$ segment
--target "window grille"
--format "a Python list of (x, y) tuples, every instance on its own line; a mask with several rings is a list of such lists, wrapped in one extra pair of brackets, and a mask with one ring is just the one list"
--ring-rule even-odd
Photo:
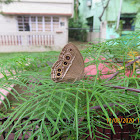
[(38, 32), (43, 31), (43, 32), (47, 31), (51, 31), (50, 32), (55, 30), (59, 28), (60, 23), (59, 21), (59, 17), (47, 16), (17, 16), (18, 27), (18, 31), (34, 31)]

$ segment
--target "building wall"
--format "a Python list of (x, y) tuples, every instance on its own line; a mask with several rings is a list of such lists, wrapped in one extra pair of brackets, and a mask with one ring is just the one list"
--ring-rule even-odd
[[(20, 31), (18, 31), (18, 27), (17, 16), (55, 16), (59, 17), (60, 23), (59, 28), (56, 29), (48, 33), (48, 31), (45, 31), (46, 33), (54, 36), (54, 46), (53, 44), (52, 48), (46, 48), (46, 46), (40, 46), (41, 48), (38, 47), (35, 49), (34, 50), (38, 49), (39, 50), (60, 50), (62, 49), (64, 45), (68, 43), (68, 19), (72, 17), (74, 9), (73, 11), (74, 0), (19, 0), (21, 1), (16, 1), (12, 3), (8, 4), (1, 4), (0, 7), (0, 12), (2, 13), (0, 16), (0, 46), (2, 45), (3, 48), (0, 49), (1, 52), (14, 51), (15, 50), (15, 46), (10, 47), (12, 46), (6, 45), (9, 43), (2, 43), (5, 42), (1, 39), (5, 39), (5, 35), (7, 39), (11, 37), (12, 35), (9, 37), (6, 36), (10, 33), (9, 32), (16, 36), (22, 32), (23, 33), (22, 36), (27, 36), (26, 35), (29, 34), (25, 32), (25, 35), (24, 35), (24, 32)], [(34, 46), (30, 46), (25, 42), (29, 42), (25, 39), (24, 40), (22, 45), (22, 49), (20, 46), (17, 50), (18, 51), (33, 51), (33, 47)], [(65, 23), (63, 24), (65, 25), (61, 25), (61, 22)], [(30, 35), (35, 35), (35, 32), (32, 32), (34, 33)], [(38, 31), (36, 34), (39, 35)], [(28, 37), (24, 37), (22, 38), (27, 38)], [(40, 31), (40, 35), (42, 35), (41, 33)]]
[(11, 15), (12, 16), (8, 15), (0, 15), (0, 32), (13, 32), (17, 31), (17, 21), (15, 16)]
[(72, 16), (73, 14), (73, 4), (74, 0), (19, 0), (21, 1), (16, 1), (9, 4), (2, 4), (1, 8), (1, 12), (5, 14), (37, 14), (60, 15), (65, 15)]
[(61, 17), (60, 20), (65, 22), (65, 26), (59, 27), (61, 28), (56, 31), (56, 36), (55, 40), (56, 46), (61, 46), (57, 49), (59, 50), (63, 48), (63, 46), (67, 44), (68, 42), (68, 17)]
[[(105, 15), (103, 19), (104, 21), (105, 19), (108, 23), (107, 26), (106, 39), (110, 39), (119, 37), (122, 34), (128, 34), (132, 32), (133, 31), (122, 31), (121, 33), (116, 30), (117, 16), (118, 18), (120, 5), (120, 0), (112, 0), (114, 1), (110, 1), (109, 5), (105, 13)], [(128, 0), (122, 0), (122, 3), (121, 14), (137, 14), (138, 10), (138, 9), (137, 5), (133, 4), (132, 1)], [(137, 27), (140, 27), (140, 25), (137, 19), (135, 25), (135, 29), (136, 31)]]
[(100, 22), (98, 18), (100, 16), (102, 9), (103, 9), (99, 0), (98, 1), (96, 0), (91, 0), (92, 2), (92, 3), (91, 7), (87, 6), (87, 0), (79, 0), (80, 3), (79, 8), (79, 14), (81, 18), (82, 18), (84, 23), (87, 23), (87, 20), (86, 19), (92, 16), (94, 17), (93, 22), (93, 28), (97, 29), (100, 28)]
[[(19, 15), (2, 15), (1, 13), (0, 18), (0, 33), (7, 32), (7, 33), (10, 32), (19, 32), (18, 29), (18, 25), (17, 16)], [(59, 18), (60, 24), (59, 22), (59, 27), (56, 29), (54, 29), (54, 32), (61, 31), (63, 32), (64, 30), (67, 31), (68, 25), (68, 17), (66, 16), (58, 16)], [(62, 27), (60, 23), (63, 22), (64, 24)], [(42, 17), (44, 15), (38, 15)]]
[(87, 36), (87, 40), (88, 42), (92, 42), (95, 43), (95, 44), (100, 42), (101, 41), (100, 38), (100, 33), (98, 32), (89, 32)]
[[(67, 31), (68, 25), (68, 17), (64, 16), (61, 16), (59, 20), (65, 23), (64, 26), (61, 26), (57, 29), (52, 32), (32, 32), (22, 31), (18, 31), (16, 17), (17, 16), (4, 16), (0, 15), (0, 20), (2, 20), (2, 22), (0, 24), (2, 23), (2, 26), (0, 26), (0, 52), (6, 52), (23, 51), (46, 51), (50, 50), (59, 51), (68, 43), (68, 29)], [(33, 37), (38, 36), (37, 39), (38, 40), (43, 36), (46, 35), (52, 35), (54, 39), (54, 43), (50, 45), (47, 47), (46, 45), (42, 45), (40, 42), (38, 46), (38, 41), (31, 44), (28, 43), (29, 38), (28, 38), (29, 36)], [(22, 43), (19, 46), (19, 43), (15, 43), (13, 46), (14, 43), (11, 43), (11, 38), (16, 38), (16, 42), (18, 41), (17, 38), (18, 36), (19, 38), (19, 42), (21, 40)], [(48, 39), (51, 37), (47, 38), (46, 37), (46, 41), (50, 41)], [(11, 20), (11, 17), (12, 17), (13, 21), (9, 21)], [(49, 42), (48, 44), (50, 44)], [(10, 22), (10, 25), (9, 23)]]
[[(119, 14), (120, 0), (110, 0), (110, 2), (102, 17), (102, 22), (99, 21), (99, 17), (101, 14), (103, 10), (103, 6), (101, 2), (101, 0), (90, 0), (92, 1), (92, 5), (91, 6), (87, 6), (87, 0), (80, 0), (79, 10), (80, 16), (81, 16), (84, 23), (87, 23), (87, 21), (86, 19), (92, 16), (94, 17), (93, 20), (93, 29), (100, 28), (100, 32), (102, 32), (100, 27), (102, 26), (102, 23), (103, 22), (105, 22), (107, 23), (106, 26), (102, 27), (104, 33), (105, 30), (106, 30), (106, 35), (99, 35), (102, 37), (106, 37), (103, 39), (107, 39), (116, 38), (120, 36), (120, 34), (116, 32), (116, 26), (118, 14)], [(130, 14), (137, 13), (138, 11), (138, 5), (134, 5), (131, 0), (123, 0), (122, 5), (121, 14)], [(135, 31), (136, 29), (136, 28), (140, 28), (140, 23), (138, 19), (135, 24)], [(105, 7), (107, 1), (107, 0), (106, 0), (104, 4)], [(122, 33), (129, 33), (126, 31)], [(103, 29), (105, 28), (107, 29)]]

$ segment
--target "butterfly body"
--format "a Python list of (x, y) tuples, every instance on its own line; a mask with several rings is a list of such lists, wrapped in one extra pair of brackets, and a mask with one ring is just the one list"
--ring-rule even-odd
[(74, 44), (70, 43), (66, 45), (62, 50), (59, 56), (58, 61), (55, 62), (52, 68), (51, 77), (54, 82), (70, 82), (74, 81), (79, 80), (84, 77), (84, 63), (83, 58), (80, 52), (76, 46)]

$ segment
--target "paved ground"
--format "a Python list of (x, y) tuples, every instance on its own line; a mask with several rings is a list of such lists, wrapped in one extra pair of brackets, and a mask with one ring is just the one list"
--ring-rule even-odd
[(74, 44), (79, 48), (77, 49), (81, 50), (87, 48), (89, 44), (88, 42), (84, 42), (76, 41), (69, 41)]
[[(1, 100), (4, 100), (5, 98), (4, 96), (8, 96), (9, 92), (14, 87), (14, 84), (10, 85), (10, 87), (7, 88), (5, 87), (5, 89), (2, 88), (0, 88), (0, 98)], [(0, 73), (0, 78), (3, 78), (4, 77), (2, 73)], [(0, 105), (2, 104), (2, 101), (0, 101)], [(4, 96), (2, 94), (4, 94)], [(7, 74), (7, 75), (9, 75)], [(7, 72), (8, 73), (8, 72)], [(8, 90), (8, 91), (7, 90)]]

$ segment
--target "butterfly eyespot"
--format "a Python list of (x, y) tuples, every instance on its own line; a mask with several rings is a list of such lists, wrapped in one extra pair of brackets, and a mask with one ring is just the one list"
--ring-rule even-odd
[(70, 56), (66, 56), (66, 60), (70, 60)]
[(61, 69), (60, 68), (56, 71), (61, 72)]
[(57, 73), (57, 76), (60, 76), (61, 74), (62, 73)]
[(64, 62), (64, 65), (67, 65), (67, 62)]

